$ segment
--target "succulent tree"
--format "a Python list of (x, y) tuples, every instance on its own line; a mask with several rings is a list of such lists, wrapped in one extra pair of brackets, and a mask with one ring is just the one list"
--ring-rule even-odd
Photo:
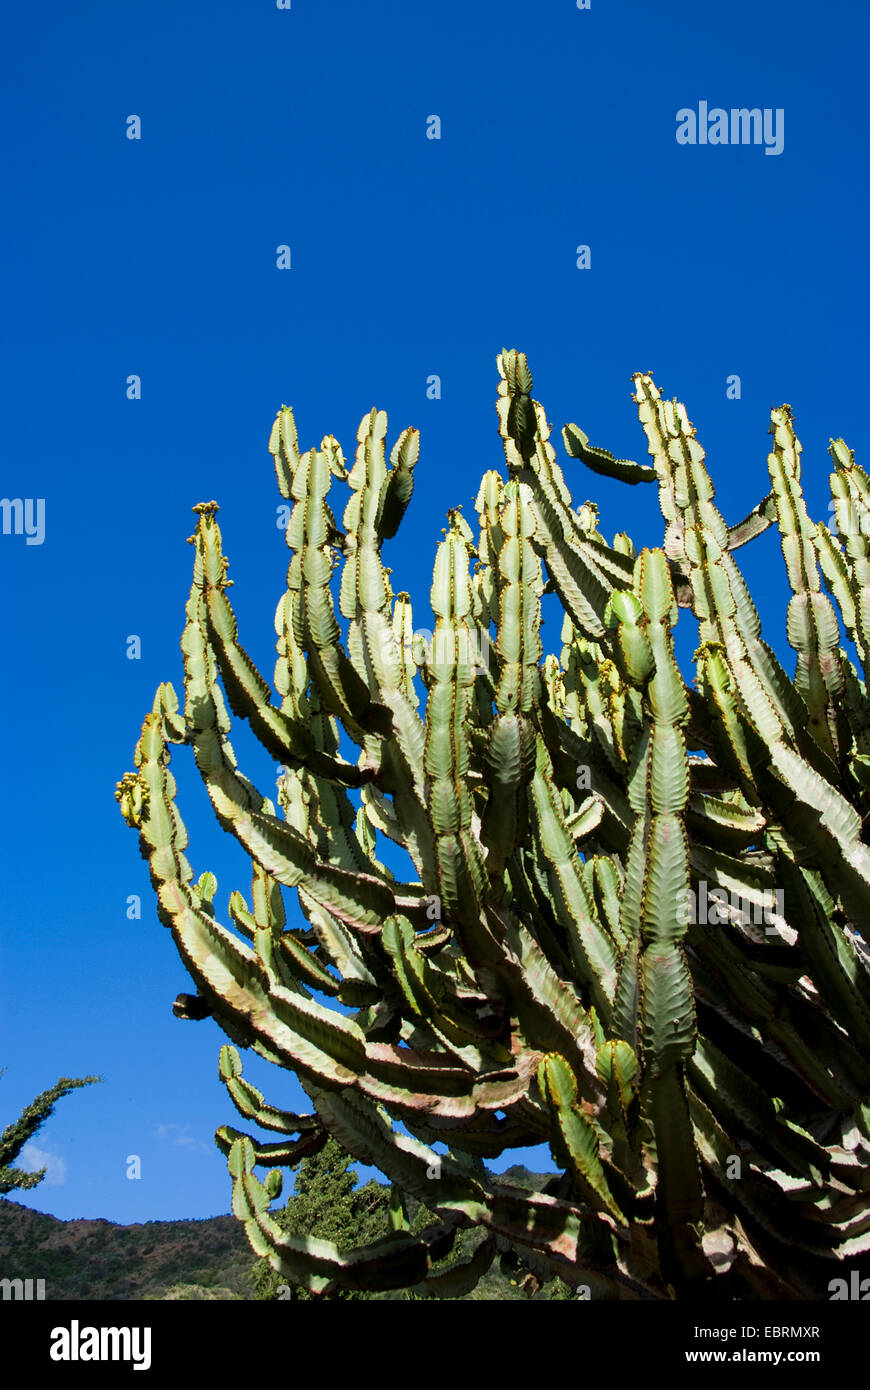
[[(149, 863), (159, 909), (198, 992), (175, 1001), (180, 1017), (213, 1017), (227, 1036), (219, 1071), (241, 1116), (281, 1138), (272, 1144), (224, 1125), (216, 1132), (233, 1180), (233, 1204), (256, 1253), (309, 1289), (413, 1287), (449, 1295), (469, 1289), (498, 1253), (594, 1298), (827, 1297), (828, 1282), (870, 1245), (870, 979), (865, 937), (870, 919), (870, 854), (863, 828), (870, 801), (870, 481), (841, 439), (831, 443), (834, 527), (811, 522), (801, 490), (800, 449), (788, 405), (771, 411), (770, 491), (748, 517), (730, 528), (716, 507), (703, 449), (681, 403), (663, 400), (649, 373), (633, 377), (651, 465), (616, 458), (570, 423), (561, 433), (568, 456), (596, 473), (659, 489), (665, 544), (639, 552), (625, 533), (605, 541), (594, 504), (574, 508), (523, 353), (502, 351), (497, 409), (507, 473), (487, 472), (479, 487), (476, 530), (454, 509), (434, 560), (432, 640), (420, 642), (407, 593), (394, 593), (381, 549), (395, 534), (412, 495), (419, 432), (406, 428), (385, 457), (386, 415), (374, 409), (362, 422), (352, 468), (333, 436), (301, 453), (292, 410), (281, 407), (268, 445), (288, 512), (289, 575), (277, 608), (274, 694), (239, 642), (214, 502), (197, 505), (194, 572), (184, 631), (185, 705), (162, 683), (117, 797)], [(332, 1137), (395, 1184), (392, 1234), (363, 1250), (286, 1235), (269, 1213), (285, 1168)], [(170, 744), (190, 744), (218, 820), (252, 858), (252, 900), (229, 896), (230, 929), (216, 916), (214, 874), (193, 875), (170, 766)], [(791, 679), (766, 641), (734, 551), (776, 524), (792, 589), (785, 630), (797, 662)], [(242, 1076), (241, 1048), (295, 1073), (312, 1104), (306, 1115), (275, 1108)], [(491, 1172), (486, 1160), (543, 1141), (558, 1168), (542, 1192), (520, 1189)], [(241, 770), (230, 742), (231, 710), (282, 768), (275, 805)], [(681, 608), (697, 620), (699, 643), (690, 685), (674, 659), (674, 630)], [(544, 656), (540, 631), (543, 595), (555, 594), (564, 611), (561, 653)], [(439, 1219), (415, 1235), (404, 1217), (401, 1193), (411, 1194)], [(407, 852), (409, 882), (394, 876), (387, 840)], [(463, 1227), (476, 1237), (454, 1264), (443, 1265)], [(329, 492), (338, 483), (350, 491), (340, 525)], [(295, 889), (304, 919), (287, 921), (284, 889)]]

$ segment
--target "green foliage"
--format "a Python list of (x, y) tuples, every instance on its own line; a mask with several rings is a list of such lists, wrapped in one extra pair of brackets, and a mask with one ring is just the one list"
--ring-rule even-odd
[[(395, 534), (412, 495), (419, 434), (403, 430), (386, 460), (386, 414), (374, 409), (361, 423), (352, 467), (333, 436), (301, 453), (292, 410), (281, 407), (269, 444), (287, 511), (288, 584), (277, 606), (274, 693), (240, 643), (214, 502), (197, 505), (193, 577), (183, 636), (184, 707), (163, 683), (116, 796), (149, 864), (159, 911), (199, 992), (176, 1001), (180, 1018), (213, 1017), (227, 1037), (219, 1072), (240, 1115), (280, 1139), (270, 1143), (225, 1125), (216, 1133), (233, 1181), (233, 1208), (254, 1248), (284, 1281), (317, 1294), (409, 1288), (440, 1297), (465, 1297), (499, 1260), (528, 1282), (600, 1298), (825, 1298), (830, 1276), (870, 1250), (870, 952), (870, 845), (870, 706), (866, 689), (870, 626), (870, 481), (842, 440), (831, 443), (834, 530), (811, 521), (801, 491), (800, 451), (789, 406), (772, 410), (768, 493), (746, 518), (730, 528), (717, 508), (703, 448), (682, 404), (663, 400), (649, 373), (633, 377), (651, 465), (617, 458), (571, 423), (561, 433), (572, 467), (656, 488), (665, 526), (663, 547), (641, 549), (622, 531), (606, 541), (593, 502), (575, 508), (523, 353), (500, 353), (497, 412), (507, 473), (486, 472), (476, 500), (477, 530), (455, 509), (434, 555), (431, 644), (415, 633), (409, 595), (395, 591), (381, 548)], [(268, 1209), (280, 1192), (280, 1168), (293, 1168), (332, 1138), (434, 1216), (416, 1231), (393, 1199), (389, 1232), (353, 1245), (285, 1230)], [(190, 745), (219, 823), (252, 857), (252, 901), (231, 893), (228, 928), (217, 917), (214, 874), (193, 875), (170, 766), (170, 744)], [(734, 552), (776, 524), (792, 593), (783, 625), (796, 662), (791, 679), (767, 642)], [(243, 1077), (240, 1047), (296, 1074), (311, 1102), (304, 1115), (279, 1110)], [(485, 1160), (546, 1141), (559, 1170), (540, 1192), (496, 1176)], [(230, 741), (232, 715), (247, 724), (282, 770), (275, 805), (243, 771)], [(681, 609), (698, 621), (694, 676), (687, 682), (673, 653)], [(540, 605), (547, 590), (564, 609), (561, 651), (543, 654)], [(380, 856), (385, 839), (407, 852), (411, 879), (399, 883)], [(306, 925), (288, 925), (283, 889), (295, 889)], [(336, 483), (349, 493), (340, 523), (329, 496)]]
[(10, 1191), (31, 1189), (40, 1183), (46, 1175), (46, 1168), (32, 1173), (11, 1166), (29, 1141), (30, 1141), (53, 1112), (57, 1101), (75, 1089), (101, 1081), (99, 1076), (90, 1076), (82, 1079), (60, 1078), (56, 1084), (39, 1095), (0, 1136), (0, 1196), (6, 1196)]
[[(302, 1160), (296, 1178), (294, 1191), (283, 1208), (275, 1213), (275, 1219), (282, 1231), (301, 1237), (314, 1236), (329, 1240), (342, 1247), (358, 1246), (387, 1235), (389, 1231), (389, 1190), (371, 1180), (359, 1188), (357, 1177), (350, 1169), (351, 1156), (331, 1137), (319, 1152)], [(266, 1259), (258, 1261), (254, 1277), (257, 1299), (273, 1299), (279, 1296), (305, 1300), (312, 1296), (303, 1286), (291, 1287), (277, 1274)], [(366, 1292), (337, 1289), (327, 1297), (334, 1299), (371, 1298)]]

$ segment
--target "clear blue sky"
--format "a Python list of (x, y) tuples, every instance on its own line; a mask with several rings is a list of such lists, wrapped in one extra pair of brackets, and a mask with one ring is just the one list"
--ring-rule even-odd
[[(305, 449), (333, 432), (351, 455), (358, 423), (373, 405), (389, 412), (391, 441), (408, 424), (423, 431), (416, 495), (388, 560), (424, 626), (434, 552), (448, 506), (471, 503), (482, 470), (504, 464), (494, 408), (500, 348), (524, 349), (555, 432), (570, 420), (619, 456), (646, 457), (631, 391), (631, 372), (652, 369), (664, 394), (683, 400), (704, 444), (726, 518), (737, 521), (766, 492), (769, 409), (788, 400), (795, 409), (811, 508), (827, 516), (828, 437), (843, 435), (867, 466), (867, 5), (737, 0), (731, 5), (572, 0), (298, 1), (281, 11), (272, 0), (153, 0), (145, 5), (47, 3), (10, 11), (4, 22), (3, 144), (2, 496), (45, 499), (45, 542), (0, 534), (3, 645), (0, 924), (0, 1127), (60, 1075), (105, 1074), (105, 1084), (67, 1097), (38, 1139), (56, 1179), (14, 1199), (55, 1214), (127, 1221), (207, 1216), (229, 1210), (230, 1182), (212, 1132), (239, 1121), (217, 1077), (218, 1028), (174, 1020), (170, 1002), (191, 986), (154, 908), (146, 867), (113, 798), (160, 680), (183, 684), (179, 640), (191, 575), (192, 505), (217, 498), (244, 643), (270, 679), (274, 662), (273, 618), (289, 556), (274, 519), (279, 498), (265, 443), (277, 408), (293, 404)], [(217, 872), (221, 913), (234, 886), (249, 892), (249, 863), (217, 825), (186, 749), (173, 759), (194, 870)], [(782, 109), (784, 148), (677, 144), (676, 112), (707, 106)], [(659, 544), (663, 526), (653, 490), (624, 488), (566, 464), (577, 501), (598, 499), (605, 533), (627, 528), (639, 544)], [(769, 534), (742, 555), (772, 642), (784, 657), (784, 577), (776, 539)], [(246, 1053), (245, 1072), (279, 1106), (299, 1103), (294, 1081)], [(268, 758), (239, 737), (247, 770), (265, 786), (273, 774)], [(142, 1180), (126, 1179), (127, 1155), (141, 1155)], [(142, 895), (142, 921), (127, 921), (126, 900)], [(725, 399), (728, 375), (741, 376), (741, 400)], [(141, 637), (142, 660), (126, 659), (128, 635)], [(429, 375), (441, 376), (442, 399), (425, 398)], [(441, 141), (425, 138), (429, 115), (441, 117)], [(126, 139), (128, 115), (141, 117), (141, 140)], [(291, 246), (292, 269), (275, 267), (279, 245)], [(576, 268), (577, 245), (591, 247), (591, 269)], [(126, 399), (129, 375), (141, 377), (141, 400)]]

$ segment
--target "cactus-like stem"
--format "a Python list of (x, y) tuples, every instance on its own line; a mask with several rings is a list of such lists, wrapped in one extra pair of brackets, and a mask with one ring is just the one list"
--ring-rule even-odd
[[(221, 1051), (220, 1074), (242, 1119), (278, 1138), (268, 1143), (225, 1124), (214, 1135), (232, 1174), (233, 1206), (256, 1252), (311, 1292), (408, 1287), (446, 1298), (468, 1293), (497, 1253), (605, 1297), (823, 1297), (830, 1271), (870, 1249), (870, 854), (864, 829), (870, 805), (870, 481), (842, 440), (831, 442), (834, 527), (812, 521), (801, 489), (800, 450), (790, 406), (771, 411), (770, 493), (730, 528), (717, 508), (704, 452), (682, 404), (664, 400), (648, 372), (633, 379), (651, 464), (618, 458), (569, 423), (561, 433), (570, 468), (657, 488), (665, 529), (663, 548), (639, 548), (622, 531), (607, 544), (594, 503), (574, 504), (523, 353), (500, 353), (497, 413), (508, 473), (486, 472), (476, 498), (477, 534), (455, 507), (434, 557), (432, 643), (421, 642), (407, 592), (394, 593), (383, 553), (411, 504), (420, 435), (406, 428), (386, 455), (387, 415), (374, 409), (361, 421), (351, 468), (333, 436), (302, 452), (292, 409), (279, 410), (269, 441), (279, 492), (289, 505), (287, 587), (277, 603), (274, 692), (241, 645), (214, 502), (199, 504), (184, 633), (184, 709), (169, 684), (160, 685), (116, 797), (148, 863), (158, 909), (197, 992), (177, 997), (178, 1018), (214, 1021), (232, 1042)], [(391, 1181), (391, 1234), (361, 1251), (289, 1237), (269, 1214), (282, 1174), (332, 1137)], [(170, 746), (190, 747), (217, 818), (251, 858), (251, 897), (234, 890), (222, 925), (214, 873), (193, 874), (170, 766)], [(797, 663), (791, 680), (769, 644), (734, 553), (776, 523), (792, 592), (784, 629)], [(238, 1047), (298, 1075), (313, 1109), (298, 1115), (272, 1104), (244, 1078)], [(540, 1193), (502, 1182), (486, 1161), (546, 1141), (559, 1171)], [(244, 720), (280, 771), (275, 804), (242, 772), (230, 741), (233, 718)], [(687, 608), (700, 624), (694, 683), (683, 677), (674, 655), (674, 628)], [(542, 604), (561, 602), (561, 650), (543, 652)], [(417, 1198), (437, 1220), (417, 1236), (409, 1231), (404, 1197)], [(480, 1228), (472, 1249), (452, 1257), (459, 1228)], [(407, 852), (408, 879), (402, 882), (384, 839)], [(287, 914), (286, 889), (295, 892), (302, 916)], [(841, 648), (840, 619), (860, 667)], [(340, 525), (332, 498), (347, 490)]]

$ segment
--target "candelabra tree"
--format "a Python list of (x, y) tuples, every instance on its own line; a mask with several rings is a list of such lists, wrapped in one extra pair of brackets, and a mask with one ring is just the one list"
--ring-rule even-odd
[[(870, 552), (870, 481), (842, 440), (831, 443), (834, 526), (811, 522), (801, 489), (800, 448), (788, 405), (771, 411), (770, 489), (747, 518), (730, 527), (716, 507), (704, 452), (682, 404), (662, 399), (649, 373), (633, 377), (651, 465), (616, 458), (570, 423), (561, 434), (573, 466), (656, 489), (665, 523), (664, 546), (639, 552), (624, 532), (606, 542), (591, 502), (574, 508), (523, 353), (502, 351), (497, 409), (507, 473), (486, 472), (476, 500), (477, 528), (454, 509), (434, 558), (432, 640), (420, 642), (407, 593), (394, 591), (381, 555), (410, 502), (420, 437), (406, 428), (386, 456), (387, 415), (374, 409), (362, 422), (351, 468), (333, 436), (301, 453), (292, 410), (281, 407), (269, 445), (288, 515), (288, 584), (277, 606), (274, 693), (239, 642), (214, 502), (197, 505), (194, 571), (183, 636), (185, 705), (162, 683), (117, 796), (149, 862), (159, 912), (198, 991), (175, 1001), (181, 1018), (213, 1017), (228, 1038), (219, 1070), (239, 1114), (278, 1143), (223, 1125), (215, 1137), (228, 1159), (235, 1209), (257, 1254), (310, 1291), (409, 1287), (450, 1297), (471, 1288), (496, 1255), (593, 1298), (819, 1298), (870, 1243), (870, 979), (865, 938), (870, 917), (870, 854), (863, 829), (870, 799)], [(283, 1232), (270, 1213), (281, 1174), (331, 1137), (395, 1184), (389, 1236), (353, 1251)], [(228, 926), (217, 918), (214, 874), (193, 875), (170, 766), (170, 744), (190, 744), (218, 820), (252, 858), (252, 898), (230, 894)], [(734, 551), (777, 525), (791, 589), (785, 631), (796, 658), (791, 679), (767, 642)], [(304, 1115), (277, 1108), (242, 1076), (241, 1048), (296, 1074), (312, 1106)], [(523, 1190), (492, 1173), (486, 1160), (546, 1142), (557, 1169), (542, 1191)], [(283, 768), (275, 803), (242, 771), (230, 742), (234, 714)], [(675, 660), (673, 632), (681, 607), (699, 623), (694, 679), (688, 685)], [(540, 633), (543, 594), (556, 594), (564, 612), (561, 653), (544, 656)], [(410, 1231), (402, 1198), (409, 1193), (437, 1218), (421, 1232)], [(386, 841), (407, 852), (408, 882), (387, 867)], [(350, 490), (340, 526), (330, 496), (335, 483)], [(296, 889), (302, 916), (287, 921), (284, 889)], [(474, 1236), (450, 1261), (460, 1229)]]

